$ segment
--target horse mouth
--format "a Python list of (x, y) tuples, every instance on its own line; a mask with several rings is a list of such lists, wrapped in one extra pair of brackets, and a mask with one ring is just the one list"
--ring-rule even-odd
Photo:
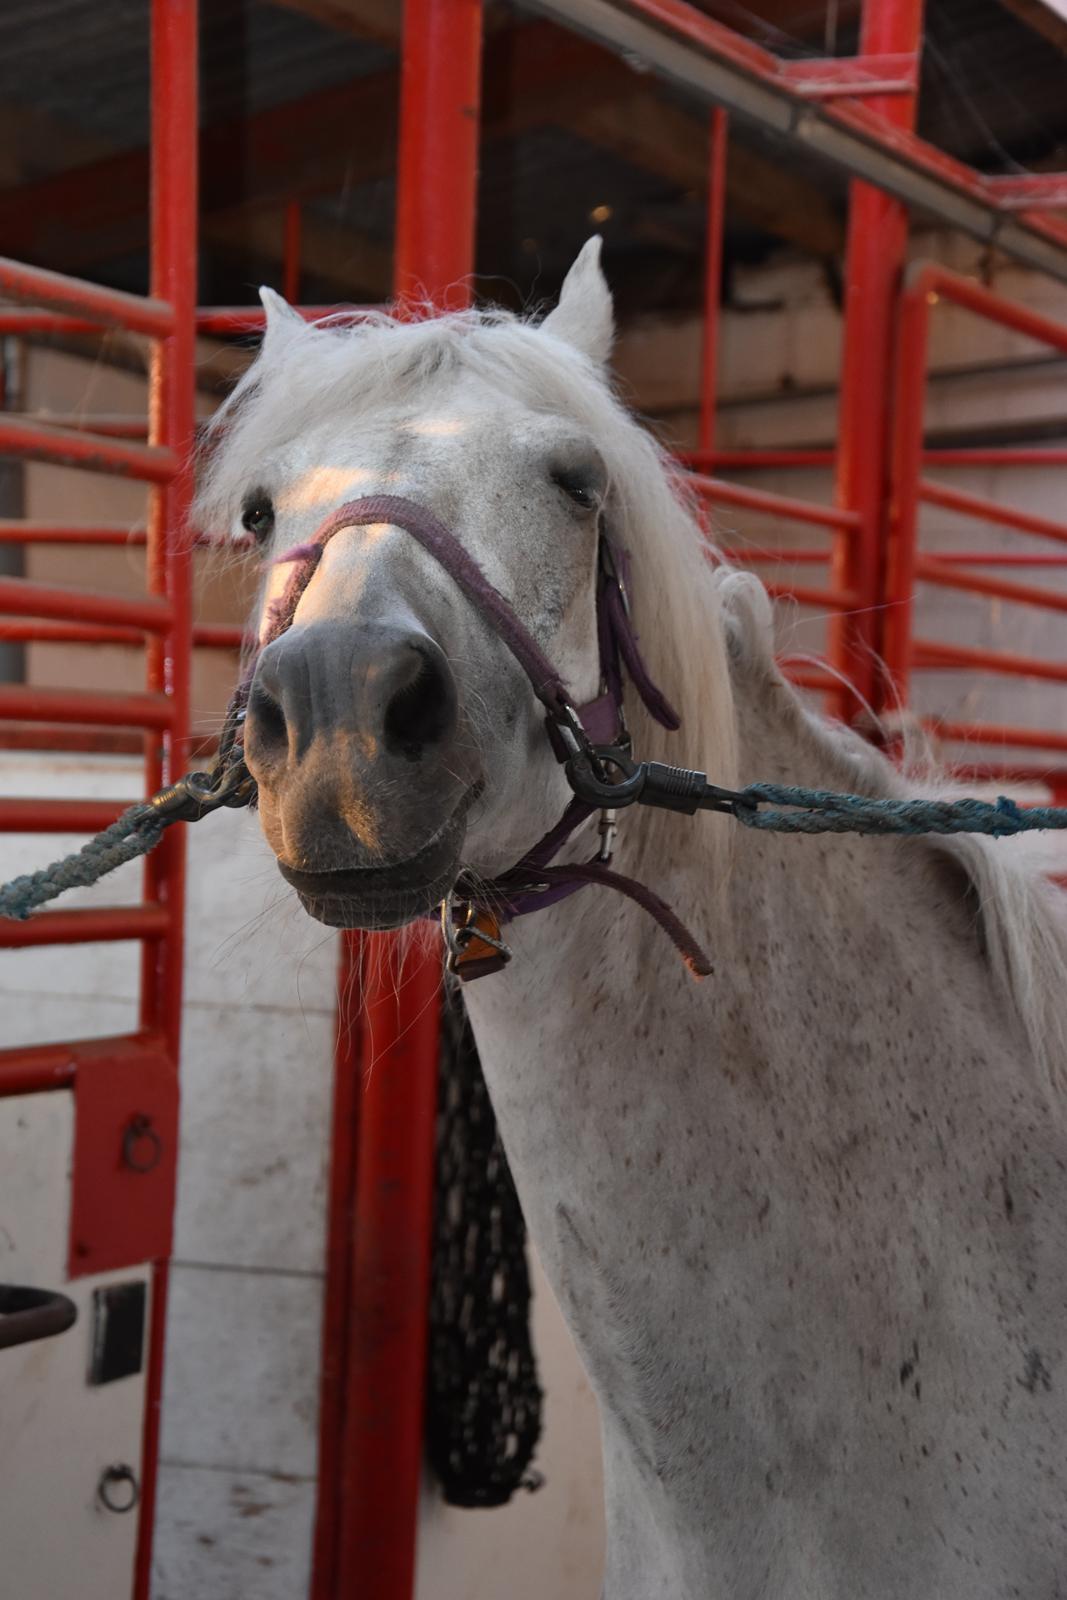
[(306, 913), (329, 927), (377, 930), (394, 929), (429, 913), (446, 896), (458, 876), (469, 808), (483, 787), (479, 783), (471, 788), (445, 823), (416, 853), (399, 861), (382, 865), (310, 872), (291, 867), (279, 859), (278, 866), (283, 878), (295, 889)]

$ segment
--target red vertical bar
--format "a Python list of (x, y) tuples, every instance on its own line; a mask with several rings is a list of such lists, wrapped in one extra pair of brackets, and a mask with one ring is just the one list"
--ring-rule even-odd
[[(421, 1476), (437, 1081), (441, 960), (436, 944), (375, 935), (343, 941), (342, 986), (364, 997), (358, 1044), (339, 1028), (335, 1096), (343, 1114), (334, 1126), (319, 1489), (312, 1595), (318, 1600), (408, 1600), (414, 1588), (419, 1486)], [(454, 309), (469, 303), (474, 254), (482, 34), (481, 0), (405, 0), (394, 287), (398, 303)], [(358, 1111), (353, 1110), (350, 1085), (358, 1075)]]
[(300, 202), (293, 200), (287, 204), (284, 216), (283, 262), (283, 295), (291, 305), (299, 305), (301, 274), (302, 231), (302, 208)]
[(343, 1463), (336, 1596), (354, 1600), (409, 1600), (414, 1588), (418, 1499), (423, 1457), (424, 1386), (432, 1213), (441, 966), (439, 949), (419, 941), (407, 947), (390, 936), (371, 935), (363, 941), (363, 996), (362, 1085), (351, 1276), (352, 1308), (349, 1331), (348, 1448)]
[[(890, 412), (895, 304), (906, 255), (909, 214), (900, 202), (862, 181), (851, 182), (845, 285), (845, 341), (839, 404), (837, 475), (837, 503), (859, 512), (862, 520), (858, 533), (836, 538), (831, 583), (859, 595), (856, 613), (839, 618), (830, 628), (829, 659), (855, 683), (859, 694), (869, 700), (874, 692), (876, 655), (880, 644), (879, 596), (887, 498), (891, 419)], [(864, 0), (860, 55), (919, 53), (922, 36), (923, 0)], [(893, 128), (911, 129), (915, 121), (915, 95), (871, 96), (867, 102)], [(840, 709), (847, 715), (855, 707), (847, 695)]]
[(729, 131), (727, 111), (716, 106), (711, 112), (710, 121), (702, 351), (701, 358), (699, 448), (703, 455), (702, 470), (710, 473), (713, 469), (711, 453), (714, 447), (718, 382), (719, 339), (725, 205), (726, 161)]
[(911, 673), (915, 578), (920, 500), (919, 489), (923, 460), (923, 441), (930, 292), (923, 283), (902, 297), (893, 408), (895, 418), (892, 463), (892, 485), (884, 582), (885, 614), (882, 648), (884, 671), (875, 686), (875, 710), (894, 709), (907, 703)]
[(440, 308), (455, 309), (469, 304), (474, 242), (479, 129), (482, 34), (482, 0), (405, 0), (394, 278), (396, 300), (418, 304), (428, 300)]
[[(175, 704), (172, 732), (151, 736), (145, 755), (148, 793), (177, 774), (188, 746), (191, 633), (191, 550), (187, 528), (195, 420), (195, 347), (198, 105), (196, 0), (152, 0), (151, 79), (151, 295), (170, 302), (175, 312), (174, 333), (154, 346), (150, 377), (150, 442), (171, 447), (184, 462), (172, 484), (150, 490), (147, 554), (148, 591), (169, 598), (173, 608), (173, 626), (148, 649), (148, 689), (167, 692)], [(171, 829), (145, 863), (145, 899), (165, 905), (169, 918), (166, 935), (144, 944), (141, 997), (142, 1026), (164, 1033), (171, 1058), (177, 1064), (180, 1046), (185, 856), (184, 829)], [(167, 1264), (161, 1260), (153, 1264), (152, 1316), (147, 1371), (138, 1539), (134, 1581), (134, 1600), (148, 1600), (150, 1585), (166, 1312)], [(160, 1131), (165, 1138), (177, 1140), (177, 1103), (175, 1094), (173, 1125)]]

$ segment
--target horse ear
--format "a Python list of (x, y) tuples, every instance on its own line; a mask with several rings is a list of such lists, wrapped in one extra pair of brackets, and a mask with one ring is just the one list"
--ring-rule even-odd
[(611, 293), (601, 267), (601, 236), (595, 235), (586, 242), (567, 274), (562, 286), (558, 305), (545, 319), (542, 325), (545, 330), (570, 344), (599, 364), (607, 363), (614, 336), (614, 319)]
[(265, 353), (278, 351), (299, 331), (303, 331), (305, 327), (304, 320), (288, 303), (282, 296), (267, 286), (261, 286), (259, 296), (266, 314), (264, 333), (261, 351)]

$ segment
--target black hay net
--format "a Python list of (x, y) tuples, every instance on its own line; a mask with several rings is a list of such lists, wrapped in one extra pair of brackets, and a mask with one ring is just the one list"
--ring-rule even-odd
[(524, 1220), (499, 1135), (470, 1027), (459, 996), (448, 994), (443, 1010), (436, 1152), (436, 1192), (429, 1333), (426, 1438), (428, 1456), (447, 1503), (465, 1508), (505, 1505), (519, 1488), (537, 1488), (541, 1479), (528, 1470), (541, 1432), (542, 1397), (530, 1335), (530, 1285)]

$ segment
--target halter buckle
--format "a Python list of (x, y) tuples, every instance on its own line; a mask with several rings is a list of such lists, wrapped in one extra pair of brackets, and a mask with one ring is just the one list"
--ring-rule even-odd
[(512, 959), (512, 950), (502, 939), (499, 919), (490, 911), (476, 908), (469, 902), (458, 902), (452, 890), (441, 903), (441, 928), (447, 951), (446, 970), (464, 982), (502, 970)]

